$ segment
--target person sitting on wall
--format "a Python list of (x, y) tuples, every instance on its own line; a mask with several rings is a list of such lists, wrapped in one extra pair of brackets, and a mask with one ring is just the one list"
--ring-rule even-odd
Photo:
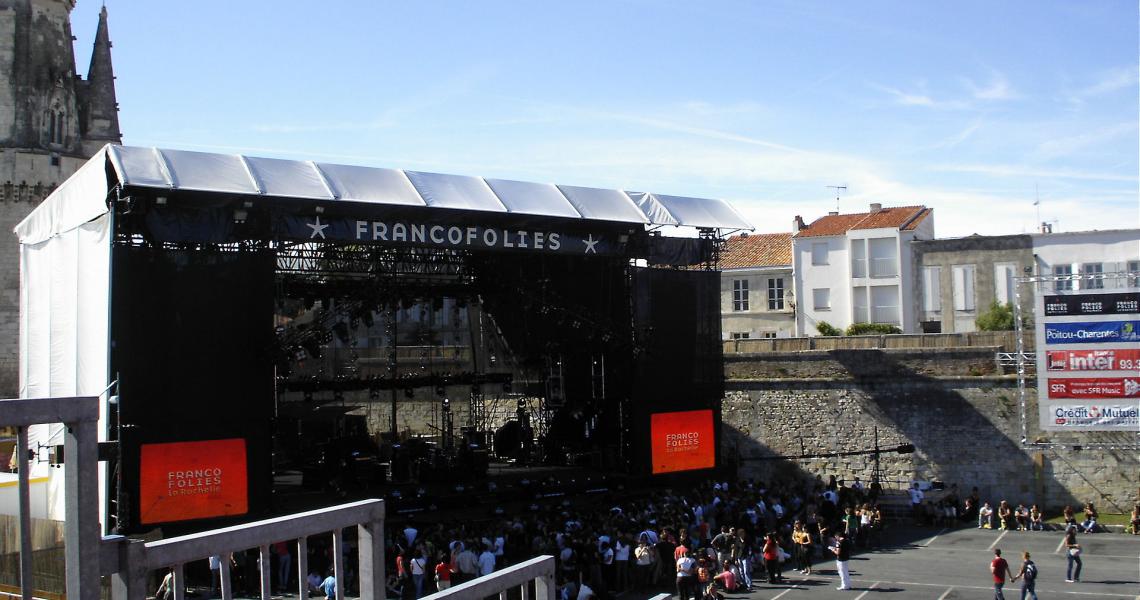
[(1043, 513), (1038, 504), (1033, 504), (1029, 511), (1030, 519), (1030, 529), (1037, 531), (1044, 531), (1046, 528), (1043, 518)]
[(1097, 525), (1098, 513), (1092, 502), (1087, 502), (1084, 508), (1085, 520), (1081, 525), (1082, 531), (1085, 533), (1094, 533), (1097, 529)]
[(1014, 516), (1016, 520), (1018, 531), (1025, 531), (1029, 530), (1029, 510), (1025, 507), (1023, 503), (1019, 503), (1014, 512)]
[(997, 512), (1001, 531), (1008, 531), (1014, 527), (1013, 514), (1012, 508), (1011, 508), (1006, 500), (1001, 500)]
[(980, 508), (978, 514), (978, 529), (992, 529), (993, 525), (993, 515), (994, 511), (988, 502), (984, 502)]

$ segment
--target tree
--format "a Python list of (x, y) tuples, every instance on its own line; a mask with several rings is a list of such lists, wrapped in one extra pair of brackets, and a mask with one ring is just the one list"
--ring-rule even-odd
[(980, 331), (1009, 331), (1014, 329), (1014, 313), (1012, 303), (999, 304), (996, 300), (992, 302), (987, 310), (980, 314), (976, 320), (976, 325)]
[(862, 322), (858, 323), (854, 323), (847, 328), (845, 334), (849, 336), (883, 334), (898, 334), (902, 333), (901, 329), (894, 325), (882, 323), (873, 323)]
[(843, 332), (826, 321), (819, 321), (816, 326), (817, 331), (823, 336), (842, 336)]

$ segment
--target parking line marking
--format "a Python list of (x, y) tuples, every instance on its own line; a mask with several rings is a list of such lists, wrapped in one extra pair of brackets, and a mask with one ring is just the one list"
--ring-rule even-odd
[(854, 600), (861, 600), (865, 596), (881, 582), (876, 581), (866, 590), (855, 598)]
[[(799, 584), (795, 582), (791, 587), (786, 589), (782, 592), (773, 597), (772, 600), (776, 600), (788, 593), (794, 589), (798, 589)], [(806, 577), (805, 579), (800, 579), (800, 582), (806, 581)]]
[(953, 586), (951, 586), (937, 599), (939, 600), (943, 600), (954, 590)]
[(1002, 532), (990, 545), (987, 549), (991, 549), (995, 548), (1000, 541), (1009, 531), (1008, 529)]
[(947, 528), (943, 528), (936, 534), (925, 542), (920, 545), (923, 547), (927, 547), (941, 535), (947, 531)]

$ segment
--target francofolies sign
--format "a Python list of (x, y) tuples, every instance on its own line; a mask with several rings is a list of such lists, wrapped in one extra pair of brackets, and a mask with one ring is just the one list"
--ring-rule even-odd
[(522, 251), (583, 255), (611, 255), (620, 253), (625, 245), (611, 232), (583, 232), (544, 228), (499, 227), (480, 224), (425, 222), (406, 220), (371, 220), (339, 217), (286, 215), (275, 221), (276, 234), (282, 237), (303, 241), (321, 242), (332, 241), (421, 246), (470, 250)]

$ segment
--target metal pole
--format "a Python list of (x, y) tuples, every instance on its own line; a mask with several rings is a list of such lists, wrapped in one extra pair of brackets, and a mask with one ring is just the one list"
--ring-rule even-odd
[(333, 547), (334, 555), (333, 560), (334, 564), (335, 586), (335, 600), (344, 600), (344, 587), (346, 571), (344, 561), (343, 530), (337, 529), (333, 531)]
[(308, 560), (307, 537), (302, 537), (297, 539), (297, 543), (298, 555), (297, 559), (298, 581), (299, 591), (298, 596), (299, 600), (308, 600), (308, 583), (307, 579), (308, 571)]
[(172, 566), (173, 574), (173, 592), (174, 600), (185, 600), (186, 582), (182, 563)]
[(233, 600), (233, 589), (232, 585), (231, 568), (232, 552), (225, 552), (219, 556), (219, 575), (222, 600)]
[(17, 428), (18, 488), (19, 502), (20, 565), (21, 600), (32, 600), (34, 583), (33, 575), (32, 524), (30, 497), (30, 461), (28, 445), (28, 435), (26, 427), (21, 426)]
[(268, 544), (262, 544), (259, 548), (260, 587), (262, 600), (270, 600), (272, 593), (271, 565), (270, 548)]
[(99, 547), (101, 543), (99, 511), (90, 509), (98, 506), (99, 498), (98, 485), (97, 420), (66, 423), (65, 450), (66, 471), (65, 476), (65, 515), (68, 526), (65, 530), (66, 591), (69, 600), (99, 600), (101, 592), (99, 565)]

